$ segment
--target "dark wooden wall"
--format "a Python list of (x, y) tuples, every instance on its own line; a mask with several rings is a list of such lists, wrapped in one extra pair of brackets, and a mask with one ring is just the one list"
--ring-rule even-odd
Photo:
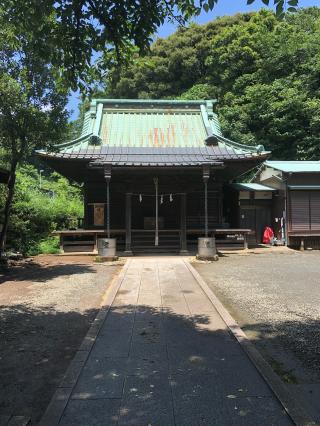
[[(204, 220), (204, 188), (201, 171), (190, 173), (184, 173), (158, 174), (159, 188), (159, 217), (163, 217), (165, 229), (180, 229), (180, 205), (181, 193), (187, 193), (187, 228), (203, 228)], [(155, 217), (155, 188), (152, 173), (130, 173), (116, 174), (112, 177), (110, 185), (110, 207), (111, 213), (110, 217), (111, 229), (125, 229), (125, 196), (127, 192), (132, 193), (132, 229), (144, 229), (144, 217)], [(94, 228), (93, 221), (93, 203), (106, 203), (106, 185), (101, 174), (96, 172), (88, 175), (84, 185), (85, 201), (85, 227), (89, 229)], [(222, 185), (211, 178), (208, 185), (208, 197), (209, 227), (218, 227), (222, 222)], [(164, 194), (162, 204), (160, 204), (160, 194)], [(172, 193), (172, 202), (168, 195)], [(140, 203), (139, 194), (143, 195)], [(105, 210), (105, 224), (106, 222), (106, 208)]]
[(288, 232), (300, 232), (311, 233), (315, 231), (320, 232), (320, 189), (315, 188), (320, 186), (320, 173), (316, 173), (300, 174), (296, 173), (286, 177), (288, 186), (294, 185), (301, 186), (306, 185), (314, 186), (314, 189), (289, 189), (287, 194), (288, 198)]

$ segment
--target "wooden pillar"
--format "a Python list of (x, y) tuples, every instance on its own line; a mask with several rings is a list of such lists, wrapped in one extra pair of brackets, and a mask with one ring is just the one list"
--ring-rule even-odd
[(93, 251), (94, 253), (98, 253), (98, 235), (96, 232), (94, 235), (94, 246)]
[(188, 253), (187, 247), (187, 243), (186, 214), (186, 193), (182, 193), (180, 197), (180, 254), (183, 255), (187, 255)]
[(244, 233), (244, 249), (247, 250), (248, 248), (248, 234), (246, 233)]
[(104, 175), (107, 185), (107, 228), (107, 237), (110, 238), (110, 233), (111, 235), (110, 228), (110, 189), (111, 171), (111, 165), (110, 167), (109, 165), (104, 167)]
[(132, 241), (132, 230), (131, 232), (132, 225), (132, 194), (130, 193), (126, 193), (125, 202), (125, 211), (126, 231), (125, 252), (124, 252), (126, 256), (129, 256), (133, 254), (132, 251), (131, 245)]
[(89, 227), (89, 220), (88, 207), (89, 209), (88, 200), (88, 185), (86, 181), (84, 183), (84, 219), (83, 228), (85, 229)]
[(158, 194), (158, 178), (154, 178), (155, 192), (155, 245), (156, 247), (159, 246), (159, 213)]
[(300, 251), (304, 251), (305, 250), (304, 237), (301, 237), (300, 244)]
[(205, 227), (204, 232), (205, 230), (205, 236), (207, 239), (208, 235), (208, 189), (207, 189), (209, 177), (210, 177), (210, 166), (206, 165), (204, 166), (203, 167), (203, 172), (204, 192), (204, 208), (205, 224), (204, 222)]

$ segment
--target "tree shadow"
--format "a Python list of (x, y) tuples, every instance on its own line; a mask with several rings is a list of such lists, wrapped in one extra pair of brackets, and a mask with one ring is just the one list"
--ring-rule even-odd
[[(175, 313), (170, 307), (162, 308), (141, 304), (137, 306), (115, 304), (107, 314), (92, 348), (86, 366), (82, 371), (73, 391), (73, 397), (61, 421), (62, 425), (90, 425), (102, 415), (104, 424), (144, 425), (198, 424), (205, 425), (251, 425), (290, 424), (281, 407), (234, 337), (222, 323), (216, 320), (212, 312), (189, 315)], [(52, 306), (35, 309), (19, 304), (12, 306), (0, 306), (1, 331), (0, 340), (0, 374), (2, 378), (0, 388), (0, 413), (30, 416), (33, 424), (37, 424), (72, 359), (79, 347), (85, 334), (98, 312), (95, 308), (81, 313), (73, 311), (61, 312)], [(268, 331), (266, 324), (247, 324), (242, 328), (257, 332), (252, 341), (280, 346), (282, 337)], [(300, 331), (298, 322), (287, 322), (282, 330), (290, 327)], [(318, 322), (310, 325), (313, 330), (320, 327)]]
[(0, 321), (1, 325), (0, 340), (0, 412), (2, 416), (10, 416), (15, 415), (24, 416), (32, 419), (32, 424), (37, 424), (72, 359), (97, 313), (97, 309), (88, 310), (84, 313), (76, 312), (58, 312), (54, 306), (44, 306), (37, 309), (31, 308), (26, 304), (17, 304), (12, 306), (0, 306)]
[(86, 263), (70, 264), (43, 264), (35, 262), (31, 262), (29, 263), (24, 263), (4, 270), (0, 276), (0, 285), (7, 281), (24, 281), (45, 282), (48, 280), (59, 277), (70, 276), (76, 274), (95, 273), (94, 265), (84, 264)]
[[(308, 318), (304, 318), (300, 321), (294, 320), (277, 322), (275, 325), (267, 322), (251, 323), (242, 325), (242, 328), (255, 343), (260, 347), (265, 347), (267, 351), (276, 363), (278, 359), (283, 365), (286, 361), (281, 359), (286, 351), (288, 361), (287, 364), (287, 370), (290, 371), (289, 350), (301, 364), (301, 368), (304, 370), (303, 375), (308, 376), (310, 381), (320, 383), (320, 321)], [(282, 351), (282, 354), (277, 355), (276, 351)], [(293, 382), (299, 379), (292, 378)], [(286, 381), (285, 377), (282, 378)]]

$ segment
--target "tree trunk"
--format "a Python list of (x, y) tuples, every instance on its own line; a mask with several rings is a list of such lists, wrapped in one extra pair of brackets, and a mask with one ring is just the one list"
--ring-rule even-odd
[(0, 257), (2, 257), (5, 251), (6, 241), (7, 232), (8, 228), (10, 212), (15, 189), (16, 175), (16, 171), (18, 160), (14, 159), (11, 163), (11, 167), (9, 179), (8, 184), (8, 192), (5, 205), (3, 226), (2, 230), (0, 234)]

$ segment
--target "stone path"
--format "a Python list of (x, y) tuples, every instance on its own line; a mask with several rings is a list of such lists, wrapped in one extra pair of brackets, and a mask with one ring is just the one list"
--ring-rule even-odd
[(182, 258), (132, 258), (114, 301), (76, 384), (59, 423), (64, 426), (79, 425), (136, 425), (140, 426), (201, 425), (278, 425), (291, 425), (291, 421), (280, 404), (232, 335), (219, 315), (186, 266)]

